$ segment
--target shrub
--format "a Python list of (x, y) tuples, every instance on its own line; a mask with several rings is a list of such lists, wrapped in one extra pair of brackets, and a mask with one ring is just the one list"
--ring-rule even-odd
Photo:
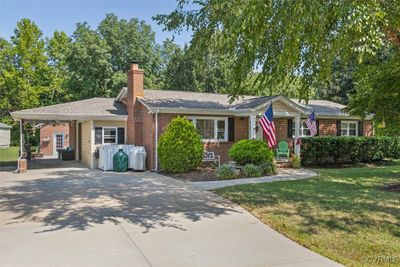
[(217, 172), (217, 176), (221, 179), (233, 179), (237, 177), (237, 174), (234, 168), (235, 167), (233, 167), (229, 165), (225, 164), (218, 167)]
[(260, 167), (253, 164), (246, 164), (243, 169), (243, 172), (244, 176), (249, 177), (258, 177), (262, 176), (262, 171)]
[(259, 165), (258, 166), (261, 170), (263, 175), (270, 175), (275, 174), (277, 173), (276, 166), (274, 162), (266, 162)]
[(302, 163), (305, 165), (309, 164), (316, 165), (343, 164), (365, 163), (378, 162), (386, 158), (396, 159), (400, 158), (400, 137), (351, 137), (323, 136), (321, 137), (303, 138), (301, 151), (302, 157)]
[(203, 145), (201, 141), (201, 138), (197, 131), (191, 122), (184, 117), (178, 117), (172, 120), (167, 127), (164, 133), (160, 138), (158, 146), (158, 154), (162, 170), (171, 173), (182, 173), (196, 168), (201, 164), (203, 156)]
[(291, 157), (292, 163), (293, 168), (301, 168), (301, 161), (300, 157), (296, 155), (292, 155)]
[(270, 150), (265, 142), (258, 140), (241, 140), (233, 145), (229, 150), (229, 157), (240, 165), (252, 164), (257, 165), (267, 162), (273, 162), (273, 154), (272, 150)]

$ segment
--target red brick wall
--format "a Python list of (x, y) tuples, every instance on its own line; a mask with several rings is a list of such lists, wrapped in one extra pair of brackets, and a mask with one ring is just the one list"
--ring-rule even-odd
[[(62, 123), (58, 125), (47, 124), (40, 128), (40, 153), (45, 156), (51, 156), (53, 155), (54, 133), (63, 133), (64, 135), (64, 147), (68, 147), (70, 144), (70, 134), (69, 123)], [(43, 140), (48, 137), (49, 138), (48, 142), (43, 141)]]
[[(293, 139), (288, 137), (288, 118), (275, 118), (274, 121), (276, 131), (276, 135), (277, 143), (281, 142), (279, 141), (284, 141), (288, 142), (289, 146), (292, 147), (293, 143)], [(293, 119), (293, 123), (294, 125), (294, 121)]]

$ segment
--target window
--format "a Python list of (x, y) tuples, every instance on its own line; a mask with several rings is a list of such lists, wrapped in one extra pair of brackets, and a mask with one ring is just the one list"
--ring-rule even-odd
[(201, 117), (195, 117), (197, 118), (191, 117), (193, 118), (188, 118), (194, 125), (197, 129), (202, 138), (203, 141), (210, 141), (214, 142), (219, 141), (227, 141), (228, 137), (228, 119), (226, 118)]
[(358, 128), (357, 122), (351, 121), (342, 121), (341, 124), (341, 136), (357, 136)]
[[(311, 135), (309, 130), (305, 122), (307, 120), (301, 120), (300, 131), (300, 137), (307, 137)], [(292, 125), (292, 137), (295, 138), (295, 122), (293, 122)]]
[(95, 143), (96, 145), (107, 144), (125, 144), (125, 128), (119, 127), (120, 128), (112, 127), (95, 127)]
[(103, 144), (116, 144), (117, 142), (117, 128), (105, 128), (107, 127), (103, 128)]

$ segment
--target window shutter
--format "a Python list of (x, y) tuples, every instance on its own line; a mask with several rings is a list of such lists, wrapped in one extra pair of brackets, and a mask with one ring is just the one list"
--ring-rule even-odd
[(103, 139), (102, 132), (102, 127), (95, 127), (95, 144), (102, 144), (102, 137)]
[(288, 119), (288, 123), (287, 136), (288, 138), (292, 138), (293, 136), (293, 119)]
[(341, 136), (341, 122), (342, 121), (338, 120), (336, 122), (337, 136)]
[(319, 136), (319, 120), (317, 118), (316, 122), (316, 126), (317, 130), (316, 136)]
[(233, 142), (234, 140), (234, 118), (228, 118), (228, 141)]
[(363, 126), (363, 121), (358, 121), (358, 136), (362, 136), (364, 135)]
[(125, 128), (118, 128), (117, 131), (117, 144), (125, 144)]

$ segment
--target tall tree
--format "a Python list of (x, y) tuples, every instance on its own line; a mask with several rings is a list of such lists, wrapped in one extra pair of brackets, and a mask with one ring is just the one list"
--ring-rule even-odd
[(92, 30), (87, 23), (78, 23), (75, 31), (72, 37), (73, 43), (67, 58), (67, 64), (70, 75), (69, 79), (67, 83), (68, 87), (75, 99), (83, 99), (98, 96), (109, 97), (115, 95), (117, 88), (121, 88), (122, 81), (119, 79), (118, 74), (114, 75), (114, 74), (111, 62), (111, 55), (110, 48), (105, 41), (98, 35), (96, 31)]
[(346, 105), (348, 104), (350, 95), (355, 92), (355, 82), (354, 77), (357, 63), (353, 60), (348, 63), (349, 64), (345, 64), (338, 58), (334, 60), (332, 70), (332, 74), (329, 80), (322, 82), (318, 84), (317, 96), (318, 98), (332, 101), (340, 103)]
[(98, 27), (98, 31), (109, 47), (111, 56), (110, 62), (112, 65), (114, 72), (118, 72), (121, 76), (126, 77), (125, 74), (129, 68), (131, 62), (135, 60), (139, 61), (146, 73), (144, 83), (146, 88), (158, 88), (159, 82), (161, 60), (159, 48), (155, 40), (155, 33), (152, 31), (151, 26), (135, 18), (129, 20), (119, 19), (115, 14), (107, 14), (104, 20), (101, 21)]
[(372, 57), (366, 62), (358, 67), (356, 74), (356, 90), (350, 99), (349, 105), (349, 109), (352, 113), (363, 116), (368, 113), (374, 113), (374, 119), (376, 123), (378, 134), (387, 135), (400, 136), (400, 54), (396, 47), (391, 47), (380, 52), (377, 57)]
[(71, 48), (71, 41), (65, 32), (61, 32), (55, 31), (51, 37), (47, 39), (46, 48), (49, 59), (49, 66), (51, 67), (52, 77), (50, 88), (51, 91), (50, 94), (49, 104), (56, 103), (60, 103), (73, 98), (71, 94), (66, 89), (66, 82), (69, 76), (67, 65), (67, 58)]
[[(238, 86), (231, 87), (231, 92), (234, 97), (243, 94), (244, 89), (241, 85), (253, 71), (255, 67), (261, 70), (258, 86), (264, 87), (268, 84), (278, 83), (288, 76), (295, 75), (302, 76), (305, 82), (299, 93), (301, 98), (309, 98), (309, 86), (316, 80), (323, 81), (329, 78), (334, 59), (338, 54), (345, 63), (354, 57), (361, 61), (368, 55), (376, 52), (378, 48), (388, 41), (400, 46), (400, 4), (396, 1), (383, 1), (379, 0), (365, 1), (351, 1), (347, 0), (331, 1), (283, 1), (279, 0), (269, 1), (260, 0), (238, 1), (216, 1), (208, 0), (200, 1), (178, 0), (177, 8), (168, 15), (159, 15), (154, 18), (169, 30), (180, 30), (186, 26), (194, 32), (193, 44), (201, 48), (213, 47), (222, 54), (225, 54), (236, 62), (231, 77)], [(195, 8), (190, 8), (191, 3)]]

